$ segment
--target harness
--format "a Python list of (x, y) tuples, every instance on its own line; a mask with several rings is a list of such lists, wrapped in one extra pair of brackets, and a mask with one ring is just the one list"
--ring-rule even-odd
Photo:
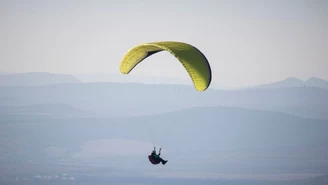
[(148, 158), (151, 163), (155, 165), (156, 165), (160, 163), (160, 159), (158, 159), (160, 158), (156, 159), (152, 157), (154, 156), (150, 155), (149, 154)]

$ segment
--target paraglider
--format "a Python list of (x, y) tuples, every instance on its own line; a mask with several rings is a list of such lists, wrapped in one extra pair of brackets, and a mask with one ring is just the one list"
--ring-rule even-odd
[(211, 68), (207, 59), (202, 52), (195, 47), (189, 44), (181, 42), (171, 41), (163, 41), (159, 42), (155, 42), (147, 43), (135, 46), (126, 53), (121, 62), (120, 67), (120, 72), (124, 74), (128, 74), (142, 61), (148, 57), (154, 54), (162, 51), (166, 51), (170, 53), (178, 59), (184, 67), (190, 76), (195, 88), (199, 91), (205, 91), (209, 87), (212, 78), (211, 73)]
[(161, 147), (158, 154), (156, 154), (156, 149), (154, 146), (154, 149), (150, 155), (148, 156), (149, 160), (152, 164), (156, 165), (160, 163), (162, 163), (164, 166), (167, 162), (167, 160), (164, 160), (160, 157), (161, 153)]
[[(124, 74), (128, 74), (141, 62), (152, 55), (162, 51), (166, 51), (173, 55), (183, 66), (188, 73), (193, 83), (196, 90), (201, 91), (205, 91), (210, 85), (212, 78), (212, 74), (210, 65), (207, 59), (203, 53), (195, 47), (189, 44), (181, 42), (173, 41), (161, 41), (159, 42), (153, 42), (141, 44), (134, 47), (129, 50), (124, 56), (120, 64), (120, 72)], [(159, 150), (159, 154), (156, 154), (156, 150), (154, 146), (154, 149), (148, 158), (151, 163), (155, 165), (161, 163), (164, 165), (168, 160), (163, 160), (160, 156), (161, 149)]]

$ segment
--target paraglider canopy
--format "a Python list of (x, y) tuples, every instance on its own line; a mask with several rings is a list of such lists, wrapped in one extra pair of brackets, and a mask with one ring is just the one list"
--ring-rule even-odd
[(161, 51), (166, 51), (170, 53), (178, 59), (184, 67), (188, 73), (192, 80), (195, 88), (199, 91), (205, 91), (209, 87), (212, 78), (211, 73), (211, 68), (207, 59), (202, 52), (195, 47), (189, 44), (181, 42), (171, 41), (162, 41), (160, 42), (154, 42), (138, 45), (129, 50), (124, 56), (120, 65), (120, 72), (124, 74), (129, 74), (132, 69), (142, 61), (146, 58), (152, 55)]

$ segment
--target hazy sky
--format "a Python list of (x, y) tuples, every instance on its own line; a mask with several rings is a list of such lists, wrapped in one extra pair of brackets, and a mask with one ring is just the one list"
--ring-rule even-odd
[[(207, 57), (212, 67), (213, 75), (213, 83), (236, 86), (271, 82), (283, 79), (291, 76), (306, 79), (312, 76), (328, 79), (327, 43), (328, 37), (328, 1), (322, 0), (295, 1), (279, 0), (268, 1), (198, 0), (93, 0), (87, 1), (55, 0), (51, 1), (45, 0), (0, 0), (0, 71), (7, 72), (28, 72), (37, 71), (61, 73), (106, 73), (119, 74), (119, 64), (124, 54), (132, 47), (138, 44), (151, 41), (174, 40), (187, 42), (199, 48)], [(170, 54), (162, 52), (147, 59), (132, 72), (137, 75), (152, 75), (189, 78), (181, 64)]]

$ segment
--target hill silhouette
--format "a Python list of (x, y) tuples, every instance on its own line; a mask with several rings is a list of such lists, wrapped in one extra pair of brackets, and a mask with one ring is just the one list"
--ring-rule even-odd
[(279, 81), (271, 83), (259, 85), (258, 86), (250, 87), (251, 88), (257, 88), (255, 89), (262, 88), (277, 88), (296, 87), (316, 87), (321, 88), (328, 89), (328, 81), (316, 77), (312, 77), (305, 81), (293, 77), (289, 77), (289, 78)]
[(328, 90), (322, 88), (312, 87), (294, 87), (266, 89), (268, 88), (235, 90), (216, 90), (210, 89), (204, 92), (197, 92), (192, 86), (176, 85), (159, 85), (127, 83), (105, 83), (86, 83), (58, 84), (39, 86), (32, 86), (0, 87), (0, 93), (1, 105), (6, 106), (20, 106), (50, 103), (57, 103), (66, 104), (79, 109), (93, 112), (106, 117), (119, 116), (146, 115), (162, 113), (170, 111), (199, 106), (225, 106), (238, 107), (285, 112), (291, 114), (308, 118), (328, 119)]

